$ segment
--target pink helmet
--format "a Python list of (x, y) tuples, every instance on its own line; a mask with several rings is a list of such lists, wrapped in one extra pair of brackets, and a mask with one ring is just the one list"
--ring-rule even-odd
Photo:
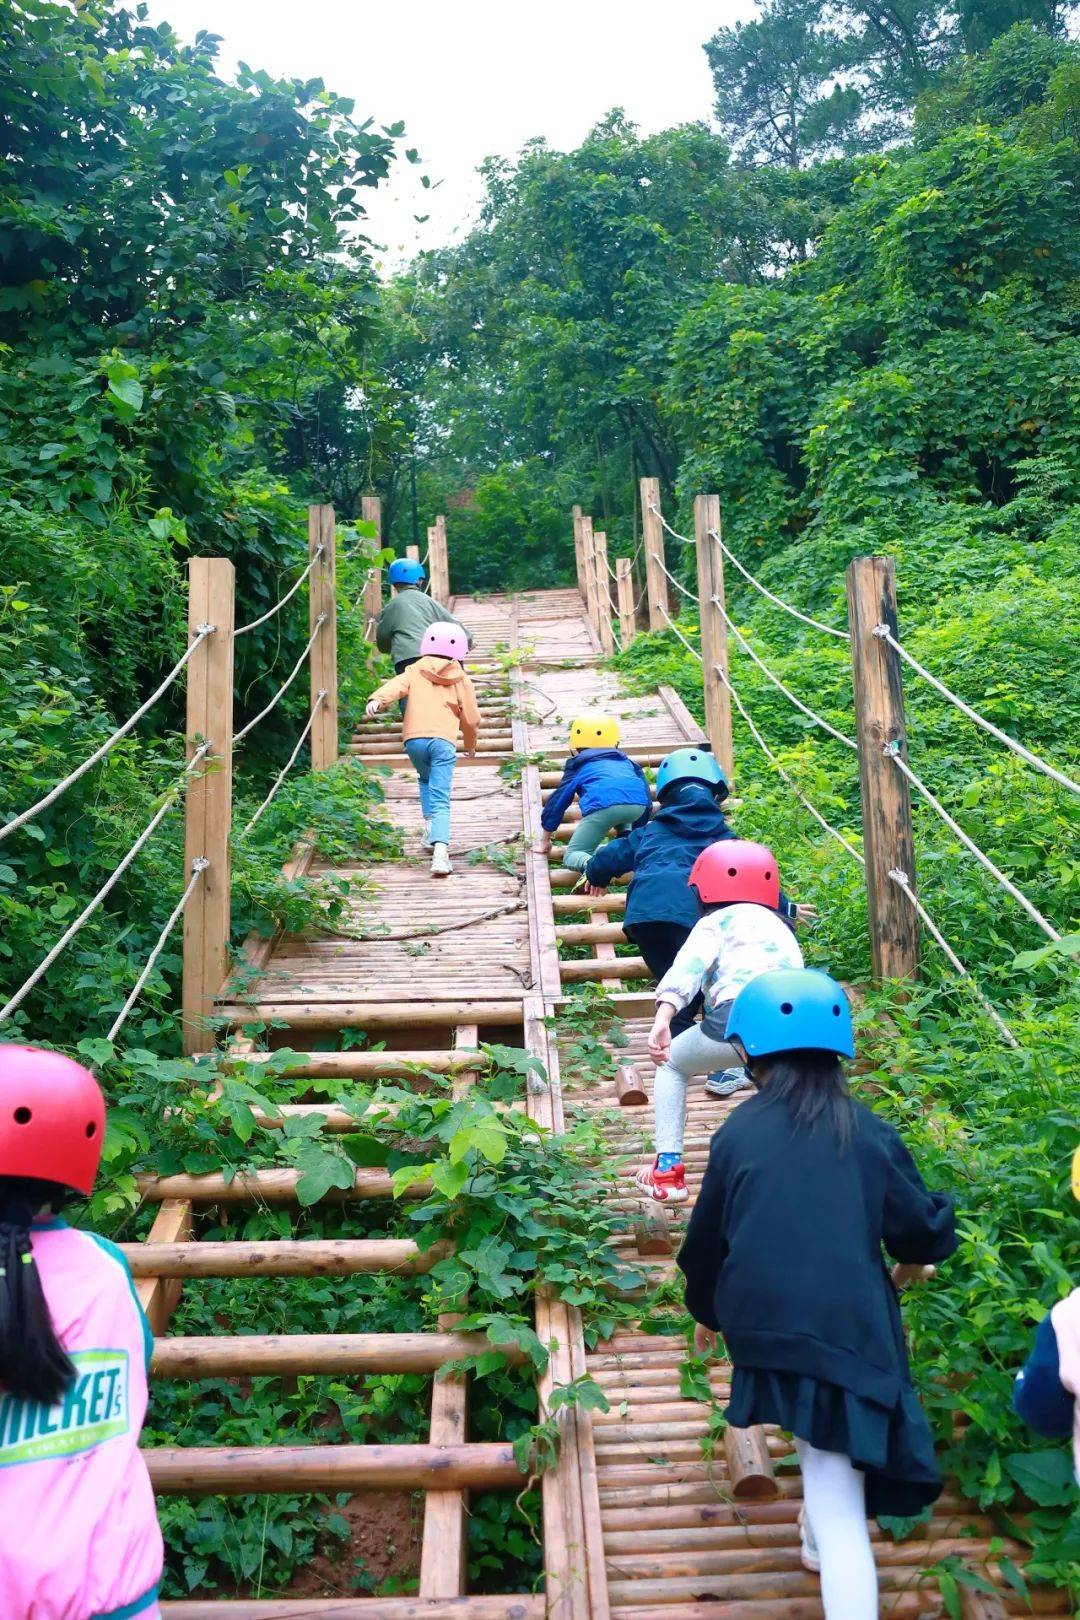
[(429, 626), (425, 631), (421, 643), (421, 656), (436, 656), (462, 661), (468, 652), (468, 639), (464, 630), (458, 625), (445, 622), (439, 622)]
[(58, 1183), (84, 1195), (91, 1193), (101, 1154), (105, 1121), (104, 1100), (98, 1083), (84, 1067), (62, 1054), (32, 1047), (0, 1044), (0, 1175), (38, 1179)]

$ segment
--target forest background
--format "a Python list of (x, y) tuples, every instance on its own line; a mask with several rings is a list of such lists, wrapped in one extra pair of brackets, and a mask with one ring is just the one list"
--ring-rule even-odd
[[(569, 153), (537, 143), (486, 165), (486, 200), (475, 230), (381, 282), (364, 231), (363, 192), (417, 156), (400, 126), (378, 128), (321, 82), (276, 81), (252, 67), (223, 82), (210, 35), (187, 46), (134, 8), (0, 0), (0, 823), (38, 797), (124, 718), (173, 664), (185, 642), (184, 562), (193, 552), (235, 559), (240, 621), (263, 613), (305, 564), (305, 503), (332, 500), (343, 526), (341, 658), (347, 718), (367, 671), (356, 600), (373, 545), (355, 520), (363, 490), (382, 496), (385, 539), (399, 551), (445, 510), (455, 590), (566, 585), (574, 575), (570, 504), (592, 511), (613, 556), (638, 549), (637, 478), (658, 476), (668, 518), (686, 534), (695, 492), (718, 491), (728, 545), (779, 594), (839, 626), (848, 558), (876, 551), (896, 558), (904, 642), (996, 722), (1075, 774), (1080, 766), (1077, 158), (1080, 153), (1080, 52), (1066, 32), (1075, 7), (1046, 0), (903, 0), (887, 7), (766, 0), (757, 20), (704, 41), (716, 82), (715, 119), (641, 136), (616, 109)], [(1069, 1481), (1049, 1459), (1033, 1479), (1002, 1395), (1038, 1311), (1076, 1268), (1065, 1170), (1075, 1128), (1075, 971), (1080, 885), (1076, 804), (909, 683), (912, 762), (1066, 937), (1052, 949), (922, 807), (916, 813), (922, 895), (1025, 1044), (1012, 1055), (927, 946), (927, 982), (899, 1020), (881, 1095), (941, 1179), (966, 1187), (965, 1244), (955, 1280), (909, 1310), (925, 1375), (943, 1374), (937, 1416), (959, 1403), (977, 1422), (949, 1461), (982, 1500), (1007, 1504), (1020, 1481), (1045, 1508), (1045, 1568), (1080, 1557), (1062, 1526)], [(182, 701), (173, 691), (131, 739), (39, 821), (0, 846), (0, 976), (13, 989), (113, 868), (181, 770)], [(6, 1029), (115, 1058), (100, 1042), (179, 891), (180, 827), (169, 822)], [(852, 980), (867, 980), (864, 897), (842, 851), (807, 823), (746, 731), (736, 730), (739, 830), (774, 842), (796, 890), (823, 910), (812, 954)], [(237, 839), (235, 931), (305, 920), (337, 899), (277, 881), (290, 829), (313, 824), (327, 844), (355, 837), (357, 795), (374, 805), (378, 786), (343, 772), (290, 789), (252, 837)], [(828, 818), (858, 837), (858, 788), (850, 761), (734, 650), (733, 678), (785, 766)], [(731, 578), (732, 613), (763, 657), (838, 727), (851, 729), (847, 651), (767, 607)], [(261, 709), (302, 650), (307, 628), (285, 614), (238, 644), (238, 724)], [(304, 722), (302, 681), (238, 760), (240, 808), (257, 804)], [(135, 1051), (175, 1052), (178, 950), (167, 949), (124, 1038)], [(630, 680), (671, 679), (696, 707), (701, 673), (673, 636), (643, 636), (621, 660)], [(150, 1151), (133, 1105), (110, 1136), (112, 1210), (131, 1205), (131, 1171)], [(137, 1063), (119, 1056), (116, 1095), (138, 1099)], [(693, 553), (670, 542), (669, 567), (692, 583)]]

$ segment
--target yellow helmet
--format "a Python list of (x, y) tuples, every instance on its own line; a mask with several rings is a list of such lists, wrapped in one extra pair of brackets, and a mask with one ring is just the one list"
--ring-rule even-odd
[(613, 748), (618, 745), (620, 734), (617, 721), (610, 716), (599, 713), (589, 713), (577, 717), (572, 723), (569, 736), (569, 747), (575, 752), (588, 748)]

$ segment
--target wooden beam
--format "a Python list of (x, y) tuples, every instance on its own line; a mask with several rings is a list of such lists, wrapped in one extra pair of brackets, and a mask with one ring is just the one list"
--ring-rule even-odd
[(592, 922), (587, 924), (574, 924), (557, 926), (555, 931), (557, 940), (562, 944), (568, 945), (625, 943), (626, 936), (621, 925), (617, 923)]
[(631, 559), (626, 557), (617, 557), (616, 562), (616, 586), (619, 627), (620, 649), (625, 651), (633, 641), (637, 633), (632, 565)]
[[(398, 1332), (394, 1333), (173, 1336), (156, 1339), (151, 1369), (156, 1376), (184, 1380), (226, 1377), (271, 1375), (435, 1372), (445, 1364), (489, 1351), (494, 1346), (484, 1333)], [(508, 1360), (518, 1364), (523, 1358), (523, 1351), (509, 1344), (502, 1349)], [(463, 1431), (453, 1441), (443, 1438), (438, 1445), (452, 1444), (464, 1439)]]
[(509, 1444), (479, 1443), (457, 1446), (433, 1446), (426, 1444), (141, 1448), (154, 1489), (161, 1494), (198, 1496), (360, 1490), (425, 1490), (454, 1488), (517, 1489), (525, 1482)]
[(482, 1025), (513, 1025), (522, 1023), (521, 998), (514, 1000), (464, 1003), (459, 1000), (396, 1001), (379, 1003), (354, 1001), (260, 1001), (247, 1005), (225, 1001), (217, 1007), (217, 1013), (229, 1024), (235, 1026), (266, 1022), (282, 1022), (297, 1030), (330, 1030), (345, 1027), (359, 1027), (365, 1029), (455, 1025), (463, 1017), (473, 1017)]
[(440, 514), (436, 517), (434, 525), (428, 529), (430, 594), (434, 600), (444, 605), (448, 604), (450, 597), (450, 586), (446, 521), (445, 516)]
[(577, 587), (584, 603), (586, 600), (586, 585), (582, 535), (582, 508), (576, 504), (572, 508), (572, 519)]
[[(191, 1203), (180, 1199), (163, 1202), (156, 1215), (146, 1242), (128, 1246), (140, 1255), (148, 1255), (155, 1258), (166, 1252), (185, 1251), (191, 1246), (189, 1240), (194, 1227)], [(178, 1277), (180, 1273), (170, 1273), (159, 1270), (140, 1272), (132, 1267), (133, 1276), (143, 1278), (136, 1285), (136, 1294), (154, 1334), (163, 1334), (180, 1299), (181, 1282), (160, 1280), (168, 1276)]]
[(215, 997), (226, 978), (230, 929), (233, 718), (234, 567), (226, 558), (193, 558), (189, 563), (189, 633), (193, 637), (205, 623), (215, 626), (194, 654), (187, 668), (186, 746), (189, 761), (204, 742), (210, 749), (192, 774), (186, 790), (184, 888), (198, 859), (208, 861), (183, 913), (183, 1050), (188, 1055), (212, 1050), (216, 1040), (211, 1024)]
[(593, 537), (596, 578), (598, 620), (597, 629), (604, 657), (610, 657), (614, 651), (614, 641), (612, 625), (610, 576), (608, 570), (607, 534), (599, 530)]
[[(370, 642), (374, 640), (375, 626), (382, 610), (382, 566), (373, 566), (365, 585), (364, 596), (365, 638)], [(374, 544), (377, 551), (382, 549), (381, 499), (375, 495), (363, 495), (361, 499), (361, 518), (366, 522), (373, 524), (375, 529)]]
[[(162, 1202), (168, 1199), (185, 1199), (195, 1203), (241, 1204), (254, 1202), (276, 1205), (291, 1205), (297, 1201), (296, 1192), (301, 1172), (291, 1169), (266, 1169), (230, 1177), (217, 1173), (197, 1176), (182, 1174), (159, 1178), (144, 1175), (137, 1178), (140, 1195), (148, 1202)], [(325, 1201), (342, 1202), (357, 1199), (388, 1199), (394, 1196), (390, 1173), (382, 1169), (367, 1168), (356, 1171), (352, 1188), (329, 1190)], [(418, 1183), (401, 1195), (408, 1198), (429, 1196), (431, 1183)]]
[(385, 1597), (176, 1600), (161, 1602), (162, 1620), (545, 1620), (545, 1598), (517, 1592), (505, 1595), (486, 1595), (435, 1601), (418, 1598), (389, 1598)]
[(661, 506), (659, 479), (646, 477), (640, 479), (640, 491), (650, 631), (667, 630), (667, 621), (664, 615), (668, 608), (668, 582), (662, 566), (665, 560), (664, 533), (659, 513)]
[(596, 556), (596, 548), (592, 516), (583, 513), (581, 520), (582, 551), (585, 579), (585, 602), (587, 618), (599, 643), (599, 624), (600, 620), (599, 597)]
[(641, 956), (626, 956), (604, 961), (593, 960), (563, 961), (560, 965), (560, 973), (563, 983), (571, 983), (615, 979), (652, 979), (652, 974)]
[[(152, 1230), (148, 1242), (119, 1245), (136, 1279), (203, 1277), (303, 1276), (377, 1274), (413, 1275), (425, 1273), (450, 1251), (449, 1245), (437, 1245), (423, 1251), (411, 1240), (383, 1239), (356, 1239), (158, 1242)], [(154, 1227), (178, 1205), (168, 1202), (162, 1206)], [(187, 1212), (190, 1226), (190, 1204), (181, 1205)]]
[(727, 626), (723, 611), (724, 603), (723, 555), (711, 532), (720, 533), (721, 517), (719, 495), (709, 494), (695, 497), (694, 510), (704, 699), (707, 731), (712, 749), (730, 786), (733, 776), (733, 743), (730, 693), (724, 678), (728, 673)]
[(322, 622), (309, 654), (312, 710), (318, 705), (310, 736), (312, 770), (323, 770), (338, 762), (338, 695), (336, 597), (336, 532), (334, 507), (326, 505), (308, 507), (309, 559), (316, 559), (309, 578), (309, 633), (314, 634), (318, 623)]
[[(479, 1052), (453, 1052), (431, 1049), (398, 1052), (353, 1050), (298, 1053), (278, 1072), (279, 1076), (341, 1079), (362, 1078), (412, 1077), (420, 1069), (440, 1074), (487, 1068), (488, 1060)], [(259, 1050), (243, 1054), (242, 1062), (246, 1064), (269, 1064), (279, 1055), (275, 1052)]]
[(895, 746), (906, 760), (906, 742), (900, 658), (884, 639), (874, 634), (875, 627), (884, 623), (898, 639), (894, 563), (889, 557), (853, 558), (846, 575), (862, 804), (863, 837), (872, 963), (875, 980), (916, 978), (919, 965), (919, 924), (916, 912), (889, 873), (895, 870), (905, 873), (912, 893), (916, 890), (916, 877), (910, 795), (907, 779), (887, 755), (886, 749)]

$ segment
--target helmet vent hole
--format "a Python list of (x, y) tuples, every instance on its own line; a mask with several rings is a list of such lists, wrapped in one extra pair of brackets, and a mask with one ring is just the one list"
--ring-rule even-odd
[(85, 1134), (88, 1139), (93, 1138), (97, 1129), (96, 1122), (92, 1121), (87, 1124)]
[(17, 1124), (24, 1125), (29, 1123), (32, 1118), (32, 1113), (31, 1109), (25, 1106), (20, 1106), (14, 1110), (14, 1119)]
[(733, 867), (728, 867), (728, 877), (737, 877), (737, 869)]
[(839, 1005), (833, 1004), (832, 1011), (833, 1015), (839, 1017), (841, 1013), (841, 1009)]
[(773, 875), (771, 871), (767, 871), (764, 875), (766, 880), (771, 880)]
[(791, 1015), (794, 1009), (792, 1003), (788, 1002), (783, 1002), (780, 1007), (780, 1012), (784, 1015)]

